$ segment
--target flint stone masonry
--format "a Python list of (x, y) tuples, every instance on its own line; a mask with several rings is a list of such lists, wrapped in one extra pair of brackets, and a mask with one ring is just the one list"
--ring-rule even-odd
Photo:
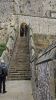
[(0, 23), (0, 44), (2, 42), (6, 43), (8, 36), (8, 31), (7, 33), (8, 28), (7, 30), (8, 23)]
[[(38, 95), (40, 96), (38, 98), (40, 98), (39, 100), (42, 100), (42, 97), (45, 98), (44, 100), (48, 100), (47, 98), (49, 98), (49, 100), (54, 100), (55, 97), (55, 84), (54, 84), (54, 68), (55, 68), (55, 65), (53, 61), (50, 61), (50, 62), (45, 62), (45, 63), (42, 63), (36, 66), (38, 67), (38, 85), (39, 86), (38, 89), (40, 89), (38, 90)], [(37, 61), (38, 63), (45, 60), (51, 58), (54, 59), (55, 58), (56, 48), (54, 48), (47, 53), (42, 56), (40, 55), (38, 61)], [(48, 49), (45, 50), (44, 53), (45, 53), (47, 50), (51, 49), (52, 47), (56, 45), (54, 44), (52, 46), (50, 46), (50, 48), (48, 47)], [(44, 95), (43, 93), (44, 93), (44, 91), (47, 91), (47, 95), (46, 94)], [(41, 95), (43, 94), (43, 96), (41, 97)], [(43, 88), (41, 89), (41, 88)], [(41, 91), (39, 92), (39, 91)], [(46, 97), (45, 96), (46, 95)], [(41, 56), (41, 57), (40, 56)], [(55, 63), (56, 63), (56, 62)], [(46, 79), (45, 78), (46, 78)], [(46, 92), (45, 92), (46, 93)]]
[[(53, 83), (55, 82), (53, 80), (54, 79), (54, 76), (53, 73), (52, 73), (53, 76), (52, 77), (50, 76), (50, 67), (53, 67), (53, 66), (49, 66), (47, 62), (39, 65), (38, 65), (38, 88), (37, 89), (38, 89), (37, 96), (39, 98), (39, 100), (48, 100), (49, 99), (49, 100), (54, 100), (54, 94), (53, 93), (56, 93), (54, 92), (54, 88), (52, 86), (54, 85)], [(50, 77), (51, 77), (51, 82), (50, 82)], [(52, 91), (50, 90), (51, 88), (52, 87)], [(52, 84), (50, 88), (50, 84)], [(52, 70), (52, 72), (54, 71)], [(53, 78), (53, 79), (52, 79)], [(53, 83), (52, 82), (53, 82)]]
[[(5, 12), (6, 14), (7, 14), (9, 10), (10, 14), (12, 10), (14, 12), (12, 13), (19, 14), (32, 15), (38, 16), (42, 16), (43, 18), (43, 16), (48, 17), (50, 17), (50, 11), (55, 11), (56, 9), (56, 1), (54, 0), (31, 0), (33, 1), (29, 0), (6, 0), (8, 1), (4, 0), (0, 0), (0, 5), (1, 9), (0, 12), (1, 14)], [(4, 7), (5, 7), (5, 9), (3, 9)], [(6, 9), (6, 8), (10, 8), (8, 9)], [(13, 2), (13, 6), (12, 4)], [(8, 4), (9, 4), (9, 5), (8, 6)], [(11, 5), (12, 5), (12, 6), (11, 7)], [(6, 12), (6, 11), (7, 11), (7, 12)]]
[[(35, 0), (31, 0), (33, 1), (27, 0), (22, 1), (24, 0), (7, 0), (9, 1), (4, 0), (0, 0), (0, 21), (1, 23), (5, 23), (6, 25), (6, 22), (10, 23), (10, 21), (13, 25), (14, 19), (12, 23), (12, 18), (16, 17), (14, 18), (18, 17), (19, 29), (20, 27), (20, 26), (23, 21), (23, 19), (25, 23), (30, 24), (33, 30), (33, 33), (40, 34), (56, 34), (56, 19), (51, 19), (50, 18), (52, 18), (54, 15), (54, 18), (55, 18), (56, 14), (55, 16), (54, 13), (51, 13), (56, 11), (56, 6), (55, 8), (56, 1), (54, 0), (55, 1), (51, 0), (44, 0), (46, 1), (42, 0), (37, 0), (39, 1)], [(8, 34), (8, 32), (7, 32), (4, 33), (4, 27), (1, 31), (0, 29), (0, 35), (1, 33), (0, 37), (2, 37), (1, 39), (2, 41), (7, 38), (7, 35), (4, 34), (6, 33)], [(40, 17), (47, 17), (49, 18), (41, 18)], [(31, 17), (33, 16), (36, 16), (36, 17)], [(24, 15), (19, 15), (22, 14)], [(38, 16), (41, 16), (39, 17), (37, 17)], [(3, 37), (2, 35), (3, 33)], [(28, 15), (30, 16), (27, 16)]]
[(56, 19), (52, 19), (44, 18), (34, 17), (26, 16), (18, 15), (19, 21), (19, 26), (20, 26), (22, 22), (26, 22), (27, 24), (31, 26), (33, 33), (40, 34), (51, 34), (55, 35), (56, 33)]
[(15, 0), (0, 0), (0, 2), (13, 2)]
[(16, 14), (22, 14), (29, 15), (42, 16), (50, 17), (50, 11), (55, 11), (56, 9), (56, 1), (54, 0), (31, 0), (33, 1), (29, 0), (15, 0), (14, 6), (15, 8), (14, 7)]
[[(32, 34), (30, 34), (29, 38), (31, 41), (29, 41), (29, 45), (30, 55), (30, 59), (31, 63), (30, 63), (32, 75), (32, 88), (33, 92), (34, 100), (38, 100), (36, 99), (41, 100), (54, 100), (55, 96), (55, 92), (54, 77), (54, 70), (56, 62), (55, 63), (54, 65), (53, 61), (49, 62), (45, 62), (38, 65), (36, 64), (36, 60), (37, 60), (37, 63), (42, 62), (44, 60), (51, 58), (53, 59), (55, 55), (56, 51), (55, 53), (56, 49), (56, 48), (55, 48), (51, 50), (47, 53), (42, 56), (41, 57), (42, 54), (39, 55), (39, 59), (37, 56), (37, 59), (35, 59), (36, 58), (35, 54), (35, 50), (34, 51), (34, 55), (32, 51), (33, 48), (36, 49), (35, 48), (35, 47), (34, 45), (33, 47), (32, 49), (32, 44), (33, 46), (34, 44), (34, 42), (31, 42), (33, 41)], [(54, 42), (54, 44), (47, 48), (43, 53), (44, 53), (51, 48), (53, 48), (51, 47), (56, 45)], [(35, 56), (35, 58), (33, 57)]]
[(6, 15), (10, 15), (10, 13), (13, 13), (13, 2), (0, 2), (0, 16)]
[(56, 18), (56, 12), (51, 12), (51, 16), (52, 18)]
[[(5, 63), (8, 64), (10, 63), (10, 61), (13, 51), (14, 47), (17, 37), (18, 31), (14, 31), (17, 30), (18, 30), (18, 24), (14, 24), (16, 25), (13, 24), (13, 27), (12, 27), (10, 32), (8, 33), (10, 33), (6, 46), (6, 50), (4, 50), (1, 56), (1, 59), (4, 59)], [(7, 27), (10, 28), (10, 27), (11, 26)], [(15, 19), (15, 21), (16, 21), (16, 20)]]
[[(12, 18), (16, 17), (14, 18), (18, 17), (19, 27), (20, 29), (20, 24), (24, 21), (25, 23), (30, 24), (33, 30), (33, 33), (42, 34), (56, 34), (56, 19), (50, 19), (52, 17), (56, 18), (54, 17), (56, 16), (55, 13), (52, 13), (56, 11), (56, 7), (55, 4), (56, 6), (56, 1), (54, 0), (31, 0), (33, 1), (29, 0), (6, 0), (8, 1), (4, 0), (0, 0), (0, 21), (1, 23), (5, 23), (6, 25), (6, 22), (10, 23), (10, 21), (13, 25), (14, 19), (12, 23)], [(9, 34), (7, 33), (9, 32), (5, 32), (4, 34), (5, 29), (4, 31), (4, 28), (1, 30), (0, 31), (1, 36), (0, 34), (0, 40), (5, 41), (5, 40), (7, 37), (7, 35), (5, 33)], [(42, 17), (49, 17), (49, 20), (48, 18), (39, 18)], [(37, 16), (35, 17), (30, 17), (32, 16)], [(24, 14), (22, 15), (21, 15), (19, 14)], [(22, 16), (25, 15), (27, 15), (25, 16)], [(39, 16), (41, 17), (36, 17)], [(28, 15), (29, 15), (28, 17), (27, 14)]]
[[(0, 38), (2, 36), (3, 38), (6, 39), (6, 38), (4, 38), (5, 37), (7, 36), (7, 34), (9, 34), (12, 33), (10, 32), (12, 29), (11, 27), (15, 25), (15, 22), (14, 22), (15, 20), (18, 17), (19, 29), (20, 29), (20, 26), (22, 22), (25, 22), (27, 24), (31, 26), (33, 32), (33, 34), (46, 34), (46, 35), (49, 35), (50, 34), (50, 35), (56, 35), (56, 19), (40, 18), (39, 17), (22, 16), (22, 15), (19, 15), (17, 16), (17, 15), (13, 15), (10, 17), (10, 21), (9, 20), (7, 20), (7, 26), (6, 26), (6, 22), (3, 23), (2, 21), (1, 24), (4, 24), (4, 26), (3, 27), (0, 27), (0, 33), (1, 33)], [(3, 32), (4, 36), (2, 35)], [(5, 26), (7, 27), (5, 28)], [(2, 40), (2, 37), (1, 40)], [(20, 32), (20, 30), (19, 31)], [(4, 20), (5, 21), (5, 20)], [(10, 28), (9, 28), (10, 27)], [(7, 29), (6, 29), (7, 28)], [(8, 31), (7, 30), (8, 30)], [(7, 32), (6, 31), (7, 31)], [(6, 33), (6, 34), (5, 34)]]
[(33, 38), (35, 46), (36, 51), (36, 55), (39, 55), (40, 52), (41, 54), (44, 49), (45, 49), (55, 41), (56, 41), (56, 35), (52, 35), (48, 34), (50, 35), (42, 34), (33, 34)]
[[(17, 20), (17, 16), (16, 17), (14, 15), (11, 15), (11, 17), (10, 18), (8, 17), (8, 19), (6, 18), (7, 20), (4, 19), (4, 20), (1, 20), (1, 22), (0, 22), (0, 44), (2, 42), (4, 43), (4, 42), (7, 43), (8, 40), (8, 38), (11, 34), (14, 34), (14, 38), (16, 37), (16, 34), (14, 33), (18, 31), (17, 26), (19, 27), (17, 23), (18, 21), (16, 21)], [(15, 23), (15, 21), (17, 22)], [(6, 17), (4, 16), (4, 17)], [(14, 32), (14, 31), (16, 31)]]

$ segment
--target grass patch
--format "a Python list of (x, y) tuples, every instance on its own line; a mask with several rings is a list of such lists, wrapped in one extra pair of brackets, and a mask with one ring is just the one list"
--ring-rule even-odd
[(6, 48), (6, 44), (5, 43), (1, 43), (0, 46), (0, 56), (1, 56), (3, 52)]

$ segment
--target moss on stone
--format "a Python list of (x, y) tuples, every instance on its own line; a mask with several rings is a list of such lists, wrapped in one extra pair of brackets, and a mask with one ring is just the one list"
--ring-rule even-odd
[(3, 52), (6, 48), (6, 44), (5, 43), (1, 43), (0, 46), (0, 56), (1, 56)]

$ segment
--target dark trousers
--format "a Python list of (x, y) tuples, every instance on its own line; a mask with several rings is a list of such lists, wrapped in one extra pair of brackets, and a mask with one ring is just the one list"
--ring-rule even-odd
[(3, 88), (3, 93), (5, 90), (5, 85), (6, 77), (0, 77), (0, 92), (2, 92), (2, 86)]

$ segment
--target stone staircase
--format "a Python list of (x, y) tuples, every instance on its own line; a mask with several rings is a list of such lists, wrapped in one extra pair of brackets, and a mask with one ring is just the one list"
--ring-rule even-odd
[(16, 43), (13, 54), (11, 59), (9, 71), (8, 79), (11, 80), (27, 80), (31, 78), (30, 66), (29, 59), (29, 50), (28, 46), (27, 37), (18, 37)]

